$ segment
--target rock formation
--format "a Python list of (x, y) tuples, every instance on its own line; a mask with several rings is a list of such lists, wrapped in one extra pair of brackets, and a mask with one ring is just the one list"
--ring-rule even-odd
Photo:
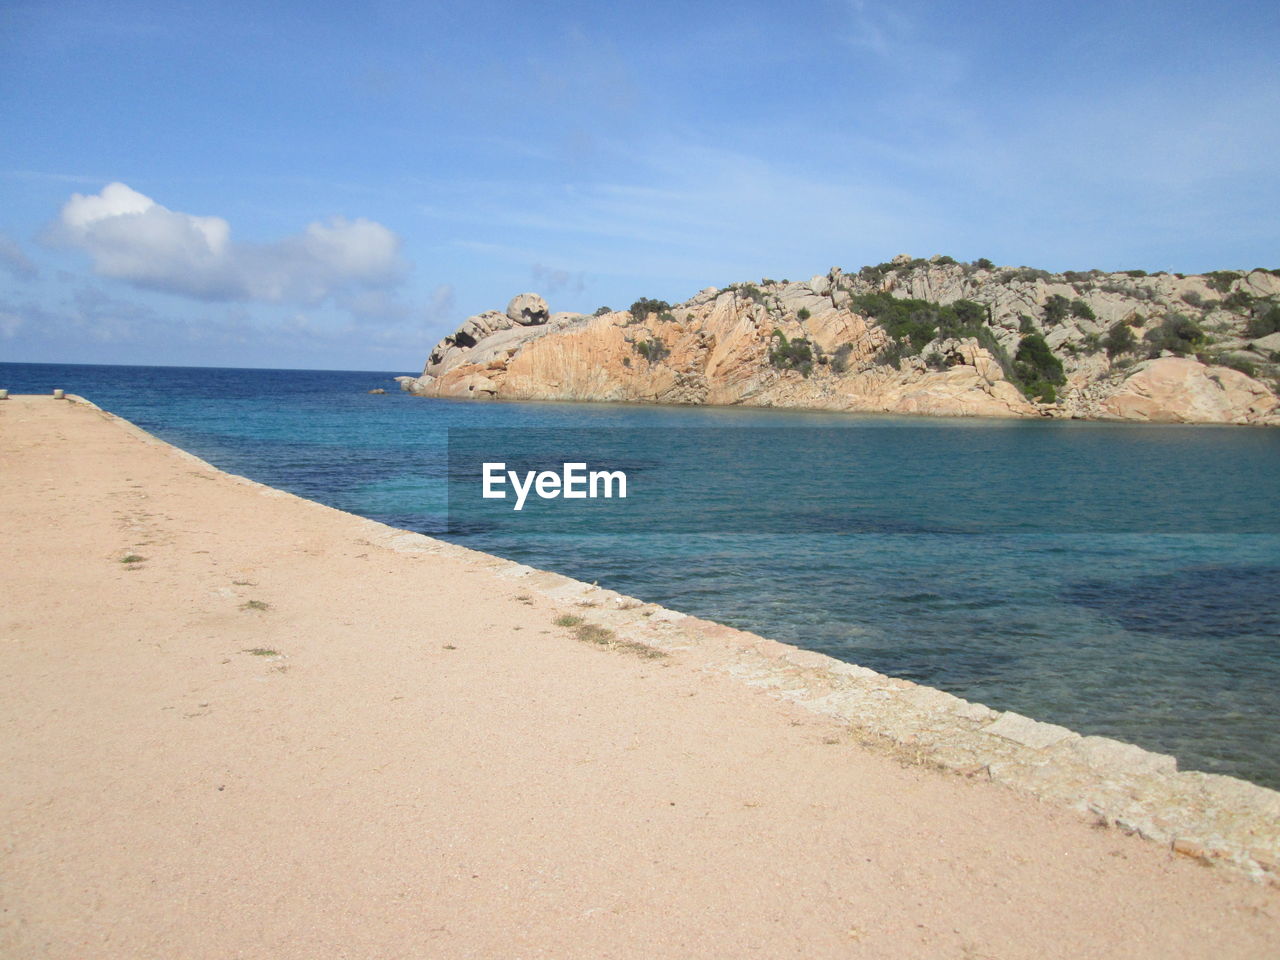
[(1045, 271), (903, 256), (849, 275), (837, 268), (804, 282), (766, 281), (704, 290), (675, 307), (658, 301), (637, 301), (631, 311), (552, 314), (543, 298), (527, 292), (512, 299), (505, 313), (492, 311), (471, 317), (433, 349), (421, 377), (401, 379), (402, 390), (431, 397), (613, 401), (770, 406), (955, 416), (1040, 416), (1161, 421), (1280, 424), (1276, 385), (1280, 372), (1280, 274), (1265, 270), (1189, 275)]

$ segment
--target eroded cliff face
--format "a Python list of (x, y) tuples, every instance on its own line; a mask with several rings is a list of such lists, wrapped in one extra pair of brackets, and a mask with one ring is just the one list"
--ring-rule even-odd
[[(837, 269), (803, 282), (764, 282), (703, 291), (681, 304), (647, 313), (552, 314), (540, 296), (522, 293), (503, 314), (494, 310), (471, 318), (434, 348), (421, 377), (401, 379), (409, 392), (432, 397), (607, 401), (770, 406), (953, 416), (1044, 416), (1193, 422), (1280, 424), (1274, 381), (1280, 370), (1277, 335), (1251, 340), (1267, 310), (1280, 302), (1280, 277), (1266, 271), (1181, 277), (1098, 273), (1058, 275), (904, 257), (850, 276)], [(874, 295), (960, 308), (965, 324), (948, 329), (946, 320), (910, 337), (876, 312)], [(1039, 338), (1061, 365), (1054, 389), (1033, 383), (1022, 350), (1028, 337)]]

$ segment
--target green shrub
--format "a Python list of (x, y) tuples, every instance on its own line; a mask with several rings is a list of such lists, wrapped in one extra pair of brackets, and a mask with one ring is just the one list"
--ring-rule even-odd
[(606, 306), (598, 307), (592, 316), (599, 317), (613, 312), (610, 307)]
[(1183, 314), (1172, 313), (1160, 325), (1147, 333), (1144, 338), (1150, 345), (1150, 356), (1157, 357), (1165, 350), (1182, 357), (1195, 351), (1195, 347), (1203, 343), (1205, 339), (1202, 329), (1192, 320)]
[(930, 265), (928, 260), (924, 258), (914, 258), (899, 264), (889, 264), (894, 270), (904, 274), (915, 270), (922, 267), (926, 267)]
[(1215, 359), (1218, 365), (1224, 366), (1242, 373), (1250, 377), (1256, 377), (1257, 373), (1257, 368), (1255, 364), (1247, 358), (1235, 355), (1226, 355)]
[(995, 358), (1000, 365), (1007, 379), (1015, 380), (1014, 365), (1005, 348), (1001, 346), (992, 330), (983, 326), (974, 332), (974, 337), (983, 348)]
[(1053, 354), (1043, 336), (1039, 334), (1031, 334), (1022, 338), (1016, 351), (1012, 368), (1012, 380), (1028, 398), (1050, 403), (1057, 400), (1056, 386), (1065, 382), (1065, 374), (1060, 360)]
[(1019, 333), (1023, 335), (1031, 334), (1036, 332), (1036, 328), (1033, 320), (1030, 316), (1023, 314), (1019, 314)]
[(875, 364), (890, 365), (901, 370), (901, 359), (912, 354), (908, 346), (894, 339), (881, 348), (874, 357)]
[(1148, 276), (1146, 270), (1136, 269), (1134, 270), (1128, 270), (1118, 271), (1122, 274), (1134, 278), (1140, 278)]
[(633, 319), (637, 322), (642, 322), (651, 314), (655, 313), (659, 314), (670, 310), (670, 304), (665, 301), (646, 298), (641, 298), (634, 302), (629, 309)]
[(1063, 275), (1068, 281), (1075, 283), (1090, 282), (1104, 275), (1103, 271), (1093, 268), (1087, 271), (1065, 271)]
[(1231, 293), (1224, 298), (1221, 303), (1223, 308), (1236, 312), (1245, 312), (1251, 309), (1255, 299), (1253, 296), (1244, 291), (1237, 290)]
[(1096, 320), (1096, 316), (1094, 312), (1086, 302), (1080, 299), (1071, 301), (1070, 308), (1072, 315), (1078, 318), (1089, 320)]
[(811, 316), (811, 312), (806, 308), (801, 308), (796, 315), (799, 321), (803, 321), (808, 320)]
[(1226, 294), (1235, 280), (1239, 278), (1240, 274), (1236, 271), (1214, 271), (1204, 275), (1207, 283), (1210, 287), (1220, 293)]
[(949, 308), (954, 317), (954, 324), (949, 324), (945, 309), (940, 322), (945, 327), (953, 326), (959, 328), (984, 324), (989, 318), (988, 308), (975, 302), (964, 299), (953, 301)]
[(1280, 305), (1273, 305), (1263, 313), (1255, 314), (1250, 320), (1246, 327), (1246, 335), (1253, 339), (1258, 339), (1280, 331)]
[(1067, 298), (1057, 294), (1048, 297), (1044, 312), (1044, 323), (1048, 326), (1056, 325), (1064, 321), (1070, 312), (1071, 305)]
[(1108, 358), (1112, 358), (1132, 351), (1136, 345), (1136, 341), (1130, 326), (1122, 321), (1117, 321), (1109, 330), (1102, 344), (1106, 351)]
[(885, 293), (866, 293), (852, 298), (852, 308), (875, 320), (893, 339), (893, 343), (885, 346), (876, 354), (876, 362), (898, 366), (902, 357), (920, 353), (924, 346), (939, 336), (962, 338), (977, 338), (984, 346), (991, 344), (994, 353), (998, 345), (987, 324), (990, 319), (989, 308), (976, 302), (962, 299), (947, 305), (922, 300), (897, 298)]
[(841, 374), (847, 371), (849, 358), (852, 352), (852, 344), (846, 343), (837, 348), (831, 362), (831, 366), (834, 371)]
[(1102, 339), (1100, 335), (1096, 333), (1088, 333), (1083, 340), (1083, 346), (1086, 352), (1091, 353), (1097, 353), (1102, 347)]
[(973, 261), (973, 266), (979, 269), (988, 271), (993, 270), (995, 265), (987, 258), (983, 257)]
[(1181, 296), (1183, 302), (1195, 308), (1200, 309), (1204, 307), (1205, 301), (1204, 297), (1196, 291), (1186, 291)]
[(938, 265), (954, 265), (958, 263), (953, 257), (946, 255), (941, 255), (934, 262)]
[(664, 342), (656, 338), (637, 341), (634, 345), (634, 349), (651, 364), (658, 364), (669, 355), (669, 349)]
[(1053, 403), (1057, 401), (1056, 385), (1043, 380), (1032, 379), (1030, 380), (1022, 380), (1018, 384), (1024, 395), (1031, 399), (1037, 400), (1046, 403)]
[(805, 338), (788, 339), (780, 329), (775, 329), (772, 334), (773, 341), (769, 354), (770, 363), (777, 369), (785, 370), (789, 369), (800, 371), (806, 378), (810, 375), (815, 358), (811, 343)]
[(929, 354), (924, 358), (927, 368), (932, 370), (941, 371), (948, 369), (950, 365), (946, 357), (939, 353), (934, 352)]
[(940, 307), (927, 301), (896, 298), (886, 293), (869, 293), (854, 297), (852, 303), (854, 308), (877, 321), (894, 340), (908, 340), (917, 352), (936, 336)]
[(987, 318), (987, 310), (983, 305), (967, 300), (958, 300), (949, 305), (942, 305), (924, 300), (897, 298), (885, 293), (867, 293), (853, 298), (852, 307), (877, 321), (895, 340), (907, 340), (917, 353), (940, 333), (952, 336), (973, 336), (976, 329), (981, 327)]

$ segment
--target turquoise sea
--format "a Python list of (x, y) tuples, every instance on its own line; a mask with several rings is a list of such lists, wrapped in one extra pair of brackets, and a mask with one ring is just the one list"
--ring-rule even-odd
[[(388, 373), (0, 364), (0, 385), (18, 394), (64, 387), (223, 468), (351, 512), (466, 544), (940, 688), (980, 702), (1177, 755), (1182, 767), (1231, 774), (1280, 789), (1280, 431), (1229, 427), (946, 420), (739, 409), (433, 401), (402, 395)], [(581, 527), (462, 518), (448, 511), (448, 436), (597, 436), (621, 449), (634, 471), (665, 477), (666, 497), (628, 502), (627, 524)], [(660, 468), (682, 445), (698, 470), (661, 474)]]

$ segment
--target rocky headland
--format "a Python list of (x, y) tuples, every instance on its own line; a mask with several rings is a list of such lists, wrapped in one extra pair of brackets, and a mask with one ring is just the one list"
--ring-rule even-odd
[(1035, 417), (1280, 425), (1280, 270), (1222, 271), (1199, 275), (1088, 271), (1053, 274), (1025, 267), (999, 267), (985, 260), (962, 264), (945, 255), (922, 260), (905, 256), (849, 274), (838, 268), (805, 281), (771, 280), (708, 288), (679, 304), (641, 298), (624, 311), (602, 307), (592, 315), (551, 312), (542, 297), (527, 292), (514, 298), (506, 309), (472, 316), (433, 348), (421, 377), (401, 379), (402, 389), (421, 396), (484, 399), (603, 401), (765, 406), (945, 416)]

